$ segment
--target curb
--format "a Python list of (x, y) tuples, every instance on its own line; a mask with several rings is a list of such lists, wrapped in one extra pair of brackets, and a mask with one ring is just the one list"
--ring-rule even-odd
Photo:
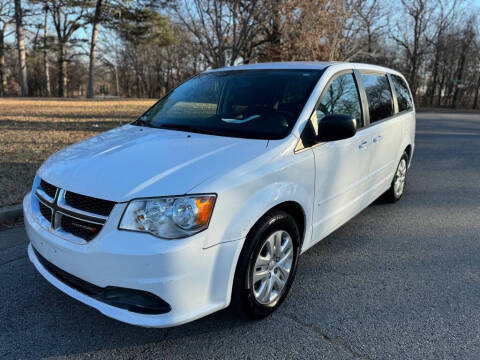
[(22, 217), (23, 217), (23, 210), (22, 205), (18, 204), (20, 205), (5, 206), (7, 207), (0, 208), (0, 223), (13, 222), (17, 220)]

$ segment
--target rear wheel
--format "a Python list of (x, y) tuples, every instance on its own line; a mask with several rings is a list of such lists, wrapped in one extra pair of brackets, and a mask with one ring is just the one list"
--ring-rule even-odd
[(408, 167), (408, 156), (406, 152), (404, 152), (400, 160), (390, 187), (384, 195), (384, 196), (387, 201), (394, 202), (398, 201), (402, 196), (404, 192), (406, 183), (406, 178)]
[(288, 214), (279, 210), (273, 210), (261, 219), (253, 228), (248, 235), (237, 265), (232, 294), (232, 305), (237, 312), (253, 319), (259, 319), (268, 315), (277, 309), (286, 297), (294, 279), (298, 258), (300, 238), (298, 228), (293, 218)]

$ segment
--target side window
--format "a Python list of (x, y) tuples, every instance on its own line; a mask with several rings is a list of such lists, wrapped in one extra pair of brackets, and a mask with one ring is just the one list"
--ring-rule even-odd
[(393, 80), (394, 88), (396, 93), (399, 111), (400, 112), (413, 109), (413, 104), (408, 87), (405, 82), (401, 77), (395, 75), (391, 75), (391, 79)]
[(382, 120), (392, 115), (393, 115), (393, 101), (390, 86), (386, 75), (366, 74), (362, 74), (361, 77), (363, 85), (365, 89), (369, 108), (370, 119), (370, 123)]
[(327, 90), (324, 94), (316, 111), (317, 121), (320, 121), (324, 116), (332, 114), (342, 114), (351, 115), (357, 119), (357, 123), (359, 128), (363, 127), (363, 123), (361, 103), (358, 91), (353, 74), (343, 74), (335, 78)]

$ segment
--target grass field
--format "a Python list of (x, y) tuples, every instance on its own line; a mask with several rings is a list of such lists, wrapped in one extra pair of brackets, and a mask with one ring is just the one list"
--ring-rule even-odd
[(133, 120), (153, 104), (155, 100), (138, 100), (134, 99), (110, 100), (84, 100), (34, 99), (0, 98), (0, 207), (20, 203), (23, 197), (29, 190), (36, 171), (44, 160), (53, 153), (71, 144)]

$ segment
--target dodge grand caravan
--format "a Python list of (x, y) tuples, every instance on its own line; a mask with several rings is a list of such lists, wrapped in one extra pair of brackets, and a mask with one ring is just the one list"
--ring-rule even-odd
[(393, 202), (401, 199), (414, 148), (415, 111), (408, 85), (401, 73), (378, 66), (344, 63), (272, 63), (240, 66), (206, 71), (185, 82), (155, 104), (136, 121), (70, 146), (50, 157), (39, 169), (30, 192), (23, 201), (26, 228), (30, 242), (27, 255), (42, 276), (61, 291), (111, 317), (127, 323), (152, 327), (166, 327), (188, 322), (229, 306), (254, 319), (262, 318), (279, 307), (290, 289), (300, 255), (357, 214), (381, 195)]

